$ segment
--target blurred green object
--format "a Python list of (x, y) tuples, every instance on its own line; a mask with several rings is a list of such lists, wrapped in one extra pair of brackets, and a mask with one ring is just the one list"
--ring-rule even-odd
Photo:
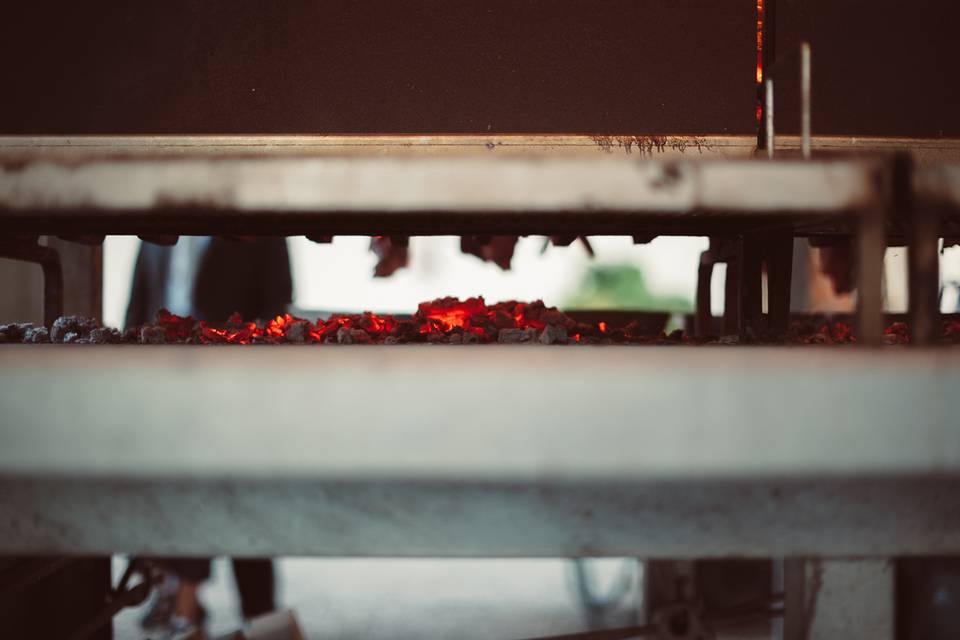
[(637, 266), (627, 263), (614, 264), (593, 265), (585, 272), (577, 289), (566, 301), (563, 308), (568, 309), (600, 309), (615, 310), (619, 309), (653, 311), (665, 311), (673, 313), (688, 313), (694, 310), (693, 301), (682, 296), (658, 294), (649, 290), (642, 272)]

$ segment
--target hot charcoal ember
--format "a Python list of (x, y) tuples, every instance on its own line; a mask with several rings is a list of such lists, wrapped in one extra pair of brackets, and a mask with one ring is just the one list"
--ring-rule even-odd
[[(800, 344), (847, 344), (856, 343), (856, 337), (851, 326), (842, 322), (824, 323), (794, 322), (786, 337), (788, 342)], [(906, 322), (893, 322), (884, 331), (884, 343), (889, 344), (908, 344), (912, 341), (909, 327)], [(952, 320), (943, 320), (941, 327), (941, 342), (948, 343), (960, 343), (960, 321)]]
[[(634, 322), (622, 327), (608, 327), (607, 323), (586, 324), (538, 301), (530, 303), (511, 301), (488, 305), (481, 297), (462, 300), (449, 297), (420, 304), (414, 316), (404, 318), (370, 313), (339, 315), (315, 322), (287, 315), (279, 316), (265, 323), (245, 321), (237, 313), (220, 325), (178, 316), (161, 309), (153, 324), (130, 328), (123, 332), (96, 325), (92, 319), (73, 316), (59, 317), (50, 330), (27, 323), (0, 325), (0, 343), (39, 343), (43, 342), (117, 344), (408, 344), (416, 343), (469, 344), (565, 344), (732, 345), (740, 343), (735, 336), (691, 337), (679, 330), (653, 335), (644, 332), (640, 323)], [(760, 339), (760, 343), (799, 344), (852, 344), (857, 340), (850, 325), (840, 322), (811, 321), (795, 321), (786, 335)], [(896, 321), (885, 330), (887, 344), (908, 344), (911, 339), (908, 325)], [(960, 321), (945, 320), (942, 327), (941, 342), (960, 343)]]

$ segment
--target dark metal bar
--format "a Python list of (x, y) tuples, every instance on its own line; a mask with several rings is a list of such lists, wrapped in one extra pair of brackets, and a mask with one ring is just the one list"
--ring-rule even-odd
[(805, 159), (811, 158), (811, 110), (812, 106), (811, 99), (811, 48), (808, 42), (801, 43), (801, 142), (802, 154)]
[[(112, 620), (115, 615), (124, 608), (137, 606), (145, 601), (153, 588), (154, 578), (151, 568), (134, 559), (129, 564), (116, 589), (111, 589), (104, 603), (92, 617), (76, 627), (69, 636), (69, 640), (85, 640), (106, 635), (112, 636)], [(128, 585), (133, 574), (139, 574), (142, 580), (133, 586)]]
[(756, 235), (747, 234), (740, 240), (740, 253), (739, 328), (740, 340), (745, 341), (756, 339), (762, 331), (762, 279), (763, 245), (762, 238)]
[[(5, 591), (0, 599), (0, 634), (5, 638), (68, 638), (80, 627), (88, 627), (90, 621), (102, 609), (110, 594), (110, 557), (78, 557), (74, 554), (70, 559), (32, 558), (23, 562), (22, 572), (16, 590)], [(109, 640), (114, 636), (108, 620), (85, 633), (86, 640)]]
[(0, 573), (0, 600), (4, 600), (56, 573), (76, 560), (72, 558), (57, 557), (59, 558), (26, 559), (15, 563), (13, 567)]
[(102, 261), (102, 247), (98, 245), (90, 246), (85, 243), (47, 237), (47, 246), (59, 255), (63, 276), (63, 299), (61, 315), (77, 315), (85, 317), (100, 318), (102, 314), (102, 286), (103, 282)]
[(937, 341), (939, 330), (939, 276), (938, 243), (939, 212), (929, 207), (921, 207), (914, 211), (910, 219), (908, 254), (909, 314), (912, 343), (919, 346), (929, 345)]
[(723, 323), (723, 335), (734, 335), (739, 333), (740, 317), (739, 295), (740, 289), (740, 261), (739, 256), (728, 256), (725, 283), (725, 301)]
[(696, 301), (695, 332), (697, 336), (704, 336), (712, 334), (712, 316), (711, 283), (716, 257), (712, 247), (701, 253), (698, 275)]
[(791, 309), (791, 284), (793, 260), (793, 239), (791, 235), (780, 235), (770, 237), (766, 240), (765, 247), (766, 251), (769, 330), (781, 334), (788, 329)]
[(858, 326), (857, 339), (860, 344), (871, 346), (883, 344), (883, 294), (882, 290), (884, 257), (886, 248), (885, 217), (886, 212), (879, 207), (872, 215), (864, 215), (860, 217), (857, 233), (857, 318)]
[(806, 617), (806, 609), (805, 560), (801, 558), (786, 558), (783, 563), (784, 579), (784, 617), (783, 640), (806, 640), (808, 636), (808, 625)]
[(766, 142), (767, 156), (770, 160), (774, 158), (776, 144), (775, 139), (775, 119), (774, 96), (774, 83), (772, 78), (765, 79), (765, 96), (764, 119), (766, 134)]

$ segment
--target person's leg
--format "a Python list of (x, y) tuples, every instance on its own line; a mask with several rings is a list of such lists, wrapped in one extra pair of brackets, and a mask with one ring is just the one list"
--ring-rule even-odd
[(275, 580), (272, 560), (268, 558), (235, 558), (232, 562), (241, 604), (241, 608), (244, 618), (249, 619), (275, 610)]
[(199, 601), (198, 592), (199, 585), (210, 578), (211, 572), (211, 559), (191, 559), (179, 558), (177, 559), (169, 559), (166, 563), (170, 570), (179, 577), (179, 586), (175, 601), (173, 615), (186, 621), (194, 624), (203, 623), (204, 613)]

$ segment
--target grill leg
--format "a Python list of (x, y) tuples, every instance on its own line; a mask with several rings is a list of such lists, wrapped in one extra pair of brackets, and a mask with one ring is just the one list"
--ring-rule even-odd
[[(35, 581), (0, 599), (0, 635), (5, 638), (68, 638), (98, 614), (106, 603), (111, 584), (110, 558), (85, 558), (76, 560), (47, 575), (42, 575)], [(89, 636), (90, 640), (109, 640), (113, 637), (111, 624), (105, 624)], [(19, 558), (3, 562), (23, 562), (36, 564), (38, 559)]]
[(908, 253), (909, 289), (909, 314), (912, 344), (923, 346), (933, 344), (939, 336), (939, 275), (938, 252), (938, 223), (936, 211), (924, 208), (913, 212), (911, 219)]
[(760, 237), (753, 235), (744, 235), (740, 242), (739, 287), (739, 332), (741, 341), (749, 342), (754, 340), (762, 334), (762, 277), (763, 245)]
[(768, 319), (769, 330), (779, 335), (785, 334), (789, 326), (791, 307), (791, 284), (793, 261), (793, 238), (789, 235), (770, 236), (765, 244), (768, 279)]
[(886, 244), (884, 210), (878, 209), (863, 213), (859, 220), (857, 234), (857, 307), (858, 341), (862, 345), (873, 346), (882, 344), (883, 336), (883, 318), (882, 277)]
[(711, 295), (711, 281), (715, 263), (715, 256), (712, 250), (708, 249), (701, 253), (698, 275), (696, 302), (695, 331), (697, 336), (702, 337), (713, 333), (711, 308), (712, 304)]

